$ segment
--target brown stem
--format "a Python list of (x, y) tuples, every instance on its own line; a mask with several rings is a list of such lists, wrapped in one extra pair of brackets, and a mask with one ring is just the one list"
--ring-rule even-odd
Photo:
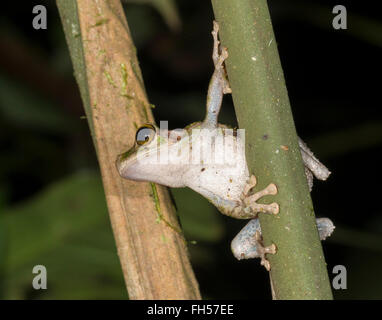
[[(122, 179), (115, 168), (115, 160), (118, 155), (133, 145), (136, 127), (146, 122), (153, 122), (151, 110), (146, 96), (142, 78), (137, 59), (135, 50), (121, 4), (119, 0), (100, 0), (96, 1), (84, 0), (57, 0), (78, 83), (97, 152), (111, 221), (122, 268), (129, 294), (131, 299), (201, 299), (198, 287), (188, 256), (183, 235), (168, 226), (167, 222), (179, 229), (175, 211), (166, 188), (157, 185), (155, 193), (149, 183), (140, 183)], [(157, 221), (158, 213), (162, 218)]]

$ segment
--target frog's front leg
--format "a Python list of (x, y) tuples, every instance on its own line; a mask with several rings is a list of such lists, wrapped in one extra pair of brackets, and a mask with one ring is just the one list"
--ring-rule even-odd
[(219, 114), (224, 94), (231, 93), (232, 91), (225, 73), (224, 62), (228, 57), (228, 53), (227, 48), (223, 47), (219, 54), (219, 46), (218, 33), (219, 27), (218, 23), (214, 20), (212, 34), (214, 42), (213, 46), (212, 59), (214, 63), (215, 69), (211, 78), (208, 89), (207, 100), (207, 110), (206, 117), (203, 123), (203, 126), (209, 128), (216, 128), (218, 123), (217, 119)]
[(213, 29), (212, 34), (214, 42), (213, 49), (212, 58), (214, 63), (215, 69), (215, 71), (217, 71), (222, 74), (217, 77), (221, 83), (222, 90), (224, 94), (232, 93), (229, 83), (226, 77), (225, 76), (225, 71), (223, 63), (228, 57), (228, 52), (226, 47), (222, 47), (220, 55), (219, 52), (219, 47), (220, 41), (218, 40), (218, 36), (219, 26), (217, 22), (213, 20)]
[(278, 214), (279, 210), (279, 206), (277, 203), (265, 204), (260, 204), (256, 201), (266, 195), (276, 195), (278, 191), (276, 185), (272, 183), (262, 190), (253, 194), (250, 194), (250, 191), (256, 186), (257, 182), (256, 178), (253, 174), (246, 184), (244, 188), (243, 192), (241, 196), (241, 202), (231, 211), (229, 215), (235, 218), (243, 219), (250, 218), (256, 218), (259, 213), (263, 213)]
[(307, 178), (310, 191), (312, 190), (313, 184), (313, 175), (320, 180), (326, 180), (331, 173), (324, 164), (323, 164), (315, 157), (313, 153), (303, 141), (301, 138), (298, 138), (299, 145), (301, 154), (305, 168), (305, 173)]

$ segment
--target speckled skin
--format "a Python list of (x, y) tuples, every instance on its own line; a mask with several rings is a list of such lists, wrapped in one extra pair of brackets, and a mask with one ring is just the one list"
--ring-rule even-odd
[[(279, 209), (276, 203), (268, 205), (259, 204), (255, 201), (266, 195), (273, 195), (277, 193), (277, 187), (271, 183), (267, 188), (251, 195), (250, 189), (256, 185), (256, 180), (254, 176), (250, 178), (245, 156), (244, 134), (240, 131), (235, 131), (218, 123), (218, 116), (221, 106), (223, 95), (231, 92), (225, 73), (223, 62), (229, 55), (224, 47), (219, 55), (219, 42), (217, 38), (218, 25), (214, 21), (214, 29), (212, 33), (214, 40), (214, 47), (212, 57), (215, 65), (215, 69), (209, 85), (207, 100), (207, 113), (204, 121), (191, 124), (184, 129), (178, 129), (170, 131), (160, 129), (156, 127), (150, 139), (142, 145), (136, 145), (131, 149), (117, 158), (116, 164), (120, 175), (124, 178), (140, 181), (150, 181), (170, 187), (189, 187), (202, 195), (215, 205), (222, 213), (238, 219), (256, 218), (259, 212), (278, 213)], [(275, 249), (262, 247), (256, 234), (261, 235), (260, 225), (257, 219), (252, 219), (243, 229), (233, 241), (231, 247), (235, 256), (239, 259), (257, 257), (261, 256), (263, 265), (270, 267), (264, 256), (267, 253), (274, 253)], [(320, 179), (325, 180), (330, 173), (314, 156), (305, 144), (300, 140), (300, 145), (306, 170), (309, 185), (312, 185), (313, 174)], [(220, 139), (224, 138), (224, 144), (219, 144)], [(328, 236), (331, 232), (323, 231)], [(325, 223), (320, 226), (325, 229)], [(213, 152), (204, 152), (211, 149)]]
[[(259, 219), (255, 219), (251, 219), (247, 224), (236, 236), (231, 243), (231, 249), (234, 255), (238, 260), (255, 258), (262, 257), (258, 251), (258, 243), (255, 236), (257, 231), (261, 236), (261, 229)], [(316, 222), (319, 233), (320, 240), (324, 240), (331, 235), (335, 228), (331, 220), (327, 218), (317, 218)]]

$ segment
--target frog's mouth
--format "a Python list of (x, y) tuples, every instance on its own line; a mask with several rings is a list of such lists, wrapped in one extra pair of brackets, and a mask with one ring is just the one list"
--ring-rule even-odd
[[(142, 163), (142, 160), (147, 157), (150, 157), (150, 154), (153, 154), (157, 152), (157, 149), (142, 148), (142, 146), (134, 145), (131, 149), (117, 156), (116, 162), (116, 166), (119, 173), (122, 178), (125, 178), (138, 181), (146, 181), (144, 178), (144, 173), (140, 171), (142, 171), (142, 167), (146, 167), (149, 163), (148, 164)], [(140, 152), (139, 157), (137, 154)]]
[(115, 162), (117, 169), (117, 170), (122, 178), (130, 178), (129, 171), (131, 171), (127, 169), (137, 160), (132, 155), (136, 154), (137, 149), (138, 149), (136, 145), (135, 145), (127, 151), (117, 156), (116, 162)]

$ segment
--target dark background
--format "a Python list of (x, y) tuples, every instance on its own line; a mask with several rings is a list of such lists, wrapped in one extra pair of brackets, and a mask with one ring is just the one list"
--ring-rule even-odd
[[(96, 157), (75, 80), (55, 1), (41, 0), (21, 4), (9, 1), (0, 14), (0, 299), (60, 299), (127, 298), (106, 208)], [(381, 73), (382, 20), (375, 1), (289, 1), (268, 1), (298, 133), (333, 173), (327, 183), (316, 182), (312, 195), (317, 216), (331, 217), (337, 227), (333, 236), (323, 243), (330, 279), (334, 277), (332, 270), (335, 265), (344, 265), (347, 269), (347, 290), (333, 290), (336, 299), (382, 299), (382, 226), (380, 184), (380, 153), (382, 144)], [(211, 60), (212, 39), (210, 34), (213, 17), (210, 1), (175, 1), (183, 28), (177, 33), (167, 26), (166, 20), (151, 4), (124, 3), (130, 28), (136, 45), (146, 87), (156, 120), (168, 120), (171, 128), (182, 127), (204, 117), (207, 86), (214, 67)], [(268, 275), (258, 260), (236, 262), (229, 249), (230, 241), (245, 223), (221, 215), (204, 199), (189, 189), (173, 189), (173, 193), (187, 238), (198, 242), (190, 245), (191, 259), (204, 298), (215, 299), (270, 298)], [(48, 272), (48, 290), (32, 290), (32, 267), (39, 264), (46, 265)], [(32, 7), (38, 4), (44, 4), (48, 11), (48, 30), (34, 30), (32, 26)], [(337, 4), (345, 5), (348, 11), (348, 30), (332, 29), (332, 7)], [(219, 122), (236, 125), (231, 98), (227, 95)]]

